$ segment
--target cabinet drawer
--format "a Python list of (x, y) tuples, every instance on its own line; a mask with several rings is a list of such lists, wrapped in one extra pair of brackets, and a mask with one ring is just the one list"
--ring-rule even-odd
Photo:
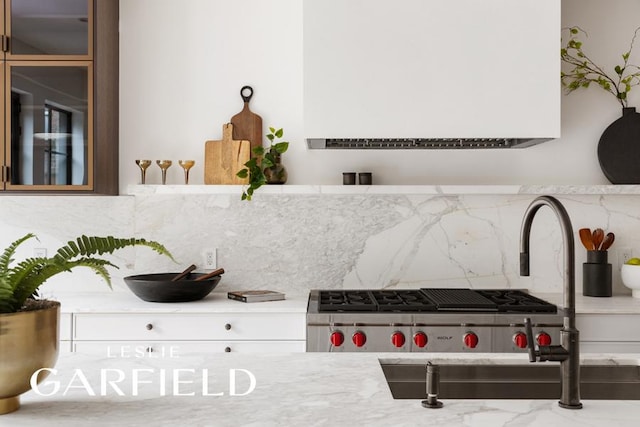
[(172, 342), (90, 341), (76, 341), (73, 345), (73, 351), (85, 354), (95, 354), (106, 357), (115, 358), (173, 358), (196, 353), (213, 353), (230, 352), (253, 353), (282, 353), (305, 352), (305, 341), (194, 341)]
[(609, 353), (640, 353), (640, 342), (621, 342), (617, 341), (607, 342), (602, 342), (580, 341), (580, 350), (581, 354), (586, 353), (600, 353), (604, 354)]
[(59, 339), (65, 341), (71, 340), (72, 332), (72, 313), (61, 313), (59, 323)]
[(640, 328), (632, 327), (639, 324), (640, 320), (640, 315), (626, 314), (602, 314), (592, 315), (582, 314), (576, 316), (576, 325), (580, 333), (580, 337), (581, 341), (617, 341), (621, 342), (630, 341), (640, 341)]
[(257, 313), (201, 314), (183, 313), (181, 314), (78, 314), (73, 316), (75, 340), (139, 340), (150, 341), (173, 340), (305, 340), (305, 313)]
[(68, 340), (60, 340), (59, 343), (59, 354), (67, 354), (72, 352), (73, 351), (72, 342)]

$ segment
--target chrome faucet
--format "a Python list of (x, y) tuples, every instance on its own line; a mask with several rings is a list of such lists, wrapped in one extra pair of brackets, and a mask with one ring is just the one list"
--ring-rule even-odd
[(521, 227), (520, 252), (520, 276), (529, 276), (530, 259), (529, 254), (531, 225), (536, 213), (541, 207), (546, 205), (554, 211), (560, 224), (563, 237), (564, 249), (564, 279), (563, 288), (564, 312), (563, 327), (560, 332), (561, 345), (539, 346), (537, 351), (534, 347), (531, 320), (526, 318), (525, 323), (530, 362), (543, 361), (560, 361), (562, 391), (559, 406), (568, 409), (579, 409), (583, 407), (580, 401), (580, 370), (579, 347), (579, 333), (575, 325), (575, 255), (573, 230), (569, 216), (565, 208), (556, 198), (549, 196), (540, 196), (530, 204), (524, 215)]

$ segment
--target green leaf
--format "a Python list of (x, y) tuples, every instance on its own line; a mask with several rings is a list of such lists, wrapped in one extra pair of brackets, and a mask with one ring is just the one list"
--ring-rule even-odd
[[(111, 237), (82, 236), (58, 249), (53, 257), (49, 258), (41, 257), (26, 259), (10, 269), (4, 267), (8, 262), (16, 245), (9, 246), (0, 257), (0, 312), (14, 312), (20, 309), (27, 298), (37, 295), (38, 288), (51, 277), (61, 272), (70, 271), (76, 267), (89, 267), (106, 281), (110, 287), (110, 278), (107, 266), (119, 268), (109, 261), (92, 256), (96, 254), (112, 253), (116, 250), (129, 246), (141, 245), (149, 247), (155, 251), (172, 259), (173, 257), (167, 249), (159, 243), (142, 239), (130, 238), (123, 239)], [(21, 242), (34, 235), (29, 234), (17, 242)]]
[(276, 132), (276, 129), (273, 127), (269, 127), (270, 132), (273, 134), (277, 133)]
[(279, 129), (275, 132), (275, 136), (278, 138), (282, 138), (283, 134), (283, 129), (281, 128)]
[(576, 27), (572, 27), (571, 29), (570, 27), (570, 33), (575, 35), (576, 34), (578, 33), (578, 29)]
[(630, 55), (630, 52), (627, 52), (623, 54), (622, 57), (625, 61), (627, 61)]
[[(262, 156), (264, 153), (264, 147), (260, 146), (259, 146), (257, 147), (256, 147), (252, 150), (255, 155), (258, 156)], [(255, 161), (254, 164), (255, 166)]]
[(272, 143), (274, 139), (274, 135), (272, 134), (268, 134), (266, 135), (268, 139), (269, 139)]
[(622, 75), (622, 74), (624, 70), (625, 69), (621, 68), (618, 64), (614, 69), (615, 71), (618, 75)]
[(243, 179), (248, 177), (248, 168), (247, 170), (246, 168), (241, 170), (236, 173), (236, 176)]
[(271, 167), (275, 165), (275, 160), (272, 155), (268, 154), (267, 154), (263, 160), (262, 163), (263, 168), (267, 168)]
[(284, 141), (274, 145), (274, 148), (280, 155), (288, 150), (289, 142)]

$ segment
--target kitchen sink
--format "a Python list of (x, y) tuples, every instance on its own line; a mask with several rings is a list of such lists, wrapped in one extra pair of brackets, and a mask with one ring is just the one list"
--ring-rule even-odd
[[(431, 362), (439, 367), (440, 376), (438, 399), (559, 399), (561, 392), (559, 364), (452, 364)], [(631, 364), (620, 365), (608, 364), (590, 364), (581, 366), (581, 376), (580, 387), (581, 399), (608, 400), (640, 400), (640, 366)], [(410, 363), (406, 364), (390, 363), (380, 360), (381, 366), (394, 399), (426, 399), (426, 363)]]

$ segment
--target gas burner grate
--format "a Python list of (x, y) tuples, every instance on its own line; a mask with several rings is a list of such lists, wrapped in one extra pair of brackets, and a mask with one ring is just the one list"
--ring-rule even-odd
[(376, 311), (376, 305), (369, 291), (359, 290), (346, 290), (342, 291), (320, 291), (318, 310), (322, 312), (350, 312), (365, 311), (367, 312)]
[(436, 306), (430, 301), (418, 290), (383, 290), (375, 291), (374, 289), (371, 293), (378, 306), (378, 311), (391, 312), (419, 312), (436, 311)]
[(557, 313), (557, 307), (554, 305), (520, 290), (477, 290), (478, 293), (497, 304), (498, 311), (503, 312), (543, 313)]
[(365, 313), (384, 312), (388, 313), (395, 312), (452, 312), (531, 313), (557, 313), (557, 306), (530, 295), (522, 290), (500, 289), (494, 290), (490, 289), (478, 290), (455, 288), (425, 288), (421, 289), (367, 290), (333, 290), (319, 291), (317, 299), (317, 312), (356, 312)]

